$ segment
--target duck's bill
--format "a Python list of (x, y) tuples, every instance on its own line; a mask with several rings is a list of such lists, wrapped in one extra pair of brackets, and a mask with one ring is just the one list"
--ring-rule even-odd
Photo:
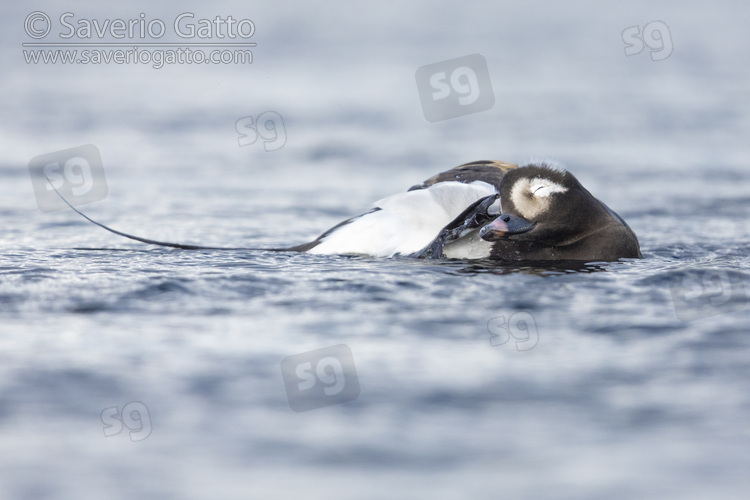
[(481, 229), (479, 234), (481, 238), (487, 241), (493, 241), (513, 235), (527, 232), (533, 229), (536, 224), (519, 217), (509, 214), (502, 214), (492, 222)]

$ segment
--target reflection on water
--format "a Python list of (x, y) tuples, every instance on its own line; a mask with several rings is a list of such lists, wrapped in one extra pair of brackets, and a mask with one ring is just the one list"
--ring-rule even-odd
[(611, 269), (612, 263), (603, 263), (579, 261), (556, 261), (552, 262), (546, 261), (525, 261), (518, 263), (506, 263), (489, 260), (482, 260), (478, 261), (472, 261), (458, 271), (465, 274), (473, 274), (486, 273), (502, 275), (515, 273), (526, 274), (541, 276), (553, 276), (562, 274), (583, 273), (591, 273), (607, 271)]

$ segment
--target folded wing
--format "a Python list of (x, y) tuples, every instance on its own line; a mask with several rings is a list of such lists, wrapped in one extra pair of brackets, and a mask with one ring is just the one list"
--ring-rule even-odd
[(495, 187), (482, 181), (476, 181), (469, 184), (453, 181), (436, 183), (426, 188), (397, 194), (381, 199), (374, 204), (376, 209), (340, 224), (332, 230), (325, 233), (313, 243), (307, 251), (316, 254), (362, 254), (381, 257), (390, 257), (398, 254), (405, 255), (417, 252), (429, 244), (445, 226), (449, 224), (469, 206), (478, 200), (496, 192)]
[[(517, 165), (502, 162), (479, 161), (465, 164), (431, 177), (420, 185), (413, 186), (408, 192), (396, 194), (376, 201), (374, 210), (342, 222), (311, 242), (291, 249), (317, 254), (362, 254), (381, 257), (414, 254), (432, 243), (440, 233), (471, 205), (481, 199), (498, 192), (500, 183), (505, 172)], [(477, 237), (468, 235), (446, 246), (446, 256), (458, 256), (468, 248), (482, 246), (480, 250), (472, 250), (478, 258), (486, 252), (484, 242)]]

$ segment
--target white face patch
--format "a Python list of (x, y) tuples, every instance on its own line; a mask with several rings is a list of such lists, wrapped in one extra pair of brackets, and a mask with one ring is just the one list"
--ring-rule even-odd
[(513, 185), (510, 195), (511, 200), (522, 217), (529, 220), (549, 210), (551, 202), (550, 196), (555, 193), (564, 193), (568, 189), (551, 180), (540, 177), (530, 179), (526, 178), (521, 178)]

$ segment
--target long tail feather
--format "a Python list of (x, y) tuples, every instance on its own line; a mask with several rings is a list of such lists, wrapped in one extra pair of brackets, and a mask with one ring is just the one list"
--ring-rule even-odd
[(144, 243), (187, 250), (255, 250), (278, 251), (288, 251), (288, 249), (255, 248), (237, 247), (218, 247), (194, 245), (166, 242), (151, 239), (137, 236), (116, 230), (94, 220), (76, 208), (59, 192), (48, 178), (46, 178), (56, 193), (62, 200), (69, 207), (78, 214), (90, 222), (110, 232), (123, 237)]

